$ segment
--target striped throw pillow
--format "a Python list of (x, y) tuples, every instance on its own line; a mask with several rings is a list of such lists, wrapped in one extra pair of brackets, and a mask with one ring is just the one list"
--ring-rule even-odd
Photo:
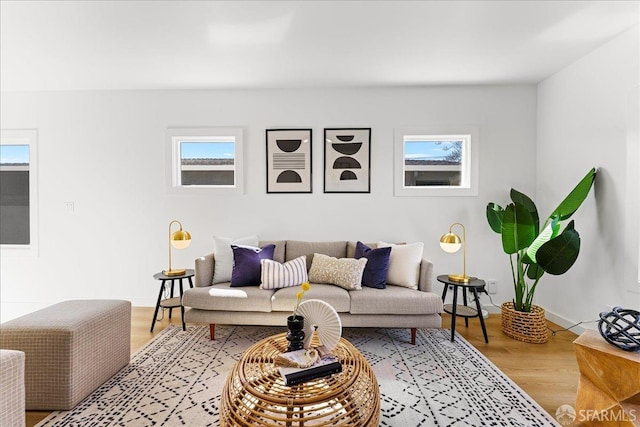
[(277, 289), (296, 286), (308, 281), (308, 276), (306, 268), (306, 257), (304, 255), (282, 264), (276, 261), (265, 259), (261, 259), (261, 289)]

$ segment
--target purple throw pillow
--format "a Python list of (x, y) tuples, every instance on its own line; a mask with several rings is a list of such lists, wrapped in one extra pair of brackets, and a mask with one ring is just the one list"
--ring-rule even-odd
[(234, 262), (231, 279), (231, 287), (248, 286), (258, 286), (261, 282), (261, 268), (260, 259), (266, 259), (273, 260), (275, 245), (271, 243), (261, 248), (257, 248), (249, 246), (231, 245), (233, 253)]
[(386, 279), (389, 267), (389, 262), (391, 251), (391, 247), (379, 248), (375, 249), (371, 248), (359, 241), (358, 240), (355, 250), (354, 258), (358, 259), (363, 257), (368, 260), (363, 273), (362, 280), (362, 285), (374, 288), (383, 289), (386, 287)]

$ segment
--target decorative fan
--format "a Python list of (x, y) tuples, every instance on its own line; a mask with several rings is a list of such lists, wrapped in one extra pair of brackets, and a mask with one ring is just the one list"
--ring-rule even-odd
[(316, 299), (311, 299), (301, 303), (298, 308), (298, 314), (305, 318), (304, 323), (305, 340), (304, 347), (309, 348), (314, 331), (317, 334), (321, 344), (325, 346), (330, 351), (334, 349), (341, 337), (342, 327), (341, 321), (339, 316), (333, 307), (324, 301)]

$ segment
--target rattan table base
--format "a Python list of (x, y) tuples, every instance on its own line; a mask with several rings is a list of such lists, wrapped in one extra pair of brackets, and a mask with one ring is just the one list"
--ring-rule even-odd
[(284, 334), (280, 334), (265, 339), (255, 344), (247, 350), (233, 368), (223, 388), (220, 411), (220, 426), (378, 426), (380, 414), (380, 397), (378, 383), (370, 366), (359, 351), (349, 342), (342, 338), (333, 352), (342, 364), (343, 371), (330, 377), (318, 379), (290, 387), (285, 385), (273, 361), (276, 356), (286, 350), (287, 342)]

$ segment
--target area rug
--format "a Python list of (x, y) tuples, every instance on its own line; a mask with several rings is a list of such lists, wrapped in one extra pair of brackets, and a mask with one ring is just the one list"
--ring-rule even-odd
[[(418, 330), (416, 346), (410, 345), (409, 329), (348, 328), (342, 334), (359, 349), (372, 367), (380, 385), (381, 399), (380, 426), (539, 426), (558, 425), (541, 407), (462, 337), (458, 335), (452, 344), (449, 330)], [(274, 334), (283, 332), (285, 328), (238, 326), (216, 326), (216, 340), (209, 340), (207, 326), (190, 326), (185, 333), (179, 326), (171, 326), (165, 329), (131, 358), (132, 362), (72, 410), (55, 412), (39, 423), (37, 427), (144, 426), (218, 426), (220, 396), (227, 375), (244, 350), (257, 341)]]

